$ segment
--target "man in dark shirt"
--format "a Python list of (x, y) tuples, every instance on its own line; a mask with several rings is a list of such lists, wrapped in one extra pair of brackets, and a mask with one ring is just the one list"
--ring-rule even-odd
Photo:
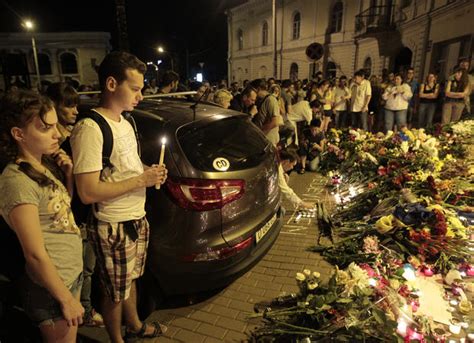
[(302, 168), (299, 171), (300, 175), (304, 173), (306, 168), (306, 161), (309, 160), (309, 168), (311, 171), (315, 171), (319, 163), (319, 155), (323, 152), (325, 148), (326, 140), (324, 133), (321, 129), (321, 121), (318, 119), (313, 119), (310, 124), (310, 127), (304, 130), (300, 138), (298, 154), (300, 156)]
[(240, 93), (234, 96), (234, 97), (229, 108), (234, 110), (248, 114), (252, 116), (257, 112), (255, 104), (257, 97), (257, 91), (252, 87), (247, 87)]

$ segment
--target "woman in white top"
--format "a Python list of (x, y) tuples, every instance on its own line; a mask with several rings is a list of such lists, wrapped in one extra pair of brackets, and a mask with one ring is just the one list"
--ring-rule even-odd
[(399, 74), (395, 74), (394, 85), (389, 85), (385, 90), (382, 97), (386, 102), (385, 105), (385, 132), (393, 129), (394, 120), (398, 129), (399, 129), (407, 124), (407, 110), (409, 103), (409, 101), (413, 95), (410, 86), (403, 82), (403, 77)]

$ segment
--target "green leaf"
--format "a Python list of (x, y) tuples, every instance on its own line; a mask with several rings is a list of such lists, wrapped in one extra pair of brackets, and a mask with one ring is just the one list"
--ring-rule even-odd
[(352, 301), (352, 299), (350, 298), (341, 298), (336, 301), (338, 303), (351, 303)]
[(375, 319), (379, 324), (383, 324), (383, 326), (386, 322), (386, 316), (384, 312), (378, 308), (373, 308), (372, 312)]

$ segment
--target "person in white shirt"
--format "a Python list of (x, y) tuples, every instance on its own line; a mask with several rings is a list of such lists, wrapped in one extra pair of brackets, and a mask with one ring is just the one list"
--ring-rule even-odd
[(371, 86), (369, 81), (365, 79), (365, 72), (362, 70), (358, 70), (354, 75), (354, 82), (351, 88), (352, 102), (351, 100), (352, 122), (352, 126), (357, 128), (361, 128), (366, 131), (368, 130), (368, 107), (371, 97), (372, 93)]
[(306, 202), (301, 199), (288, 184), (289, 176), (285, 173), (292, 170), (297, 163), (298, 158), (296, 154), (293, 152), (282, 150), (279, 152), (280, 162), (278, 169), (278, 174), (279, 186), (282, 193), (294, 206), (295, 208), (300, 207), (300, 208), (309, 209), (314, 208), (314, 203)]
[(292, 112), (288, 114), (288, 120), (295, 130), (295, 142), (297, 146), (299, 143), (299, 137), (298, 126), (302, 126), (297, 123), (305, 123), (301, 125), (309, 124), (313, 118), (321, 112), (322, 108), (322, 104), (318, 100), (314, 100), (311, 102), (305, 101), (307, 100), (302, 100), (292, 106)]
[(407, 111), (409, 104), (409, 102), (413, 95), (410, 86), (403, 82), (403, 77), (399, 74), (395, 75), (394, 85), (388, 86), (381, 97), (386, 101), (385, 106), (385, 116), (384, 120), (385, 126), (385, 132), (393, 129), (394, 121), (398, 129), (407, 125)]
[(339, 78), (339, 82), (334, 91), (334, 101), (333, 110), (335, 114), (335, 124), (336, 128), (346, 127), (347, 123), (347, 102), (351, 97), (351, 92), (347, 85), (347, 78), (344, 74)]

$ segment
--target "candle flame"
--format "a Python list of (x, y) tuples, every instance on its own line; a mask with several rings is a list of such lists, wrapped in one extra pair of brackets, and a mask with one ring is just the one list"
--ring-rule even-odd
[(161, 139), (161, 144), (164, 145), (165, 145), (167, 141), (166, 137), (163, 136)]

